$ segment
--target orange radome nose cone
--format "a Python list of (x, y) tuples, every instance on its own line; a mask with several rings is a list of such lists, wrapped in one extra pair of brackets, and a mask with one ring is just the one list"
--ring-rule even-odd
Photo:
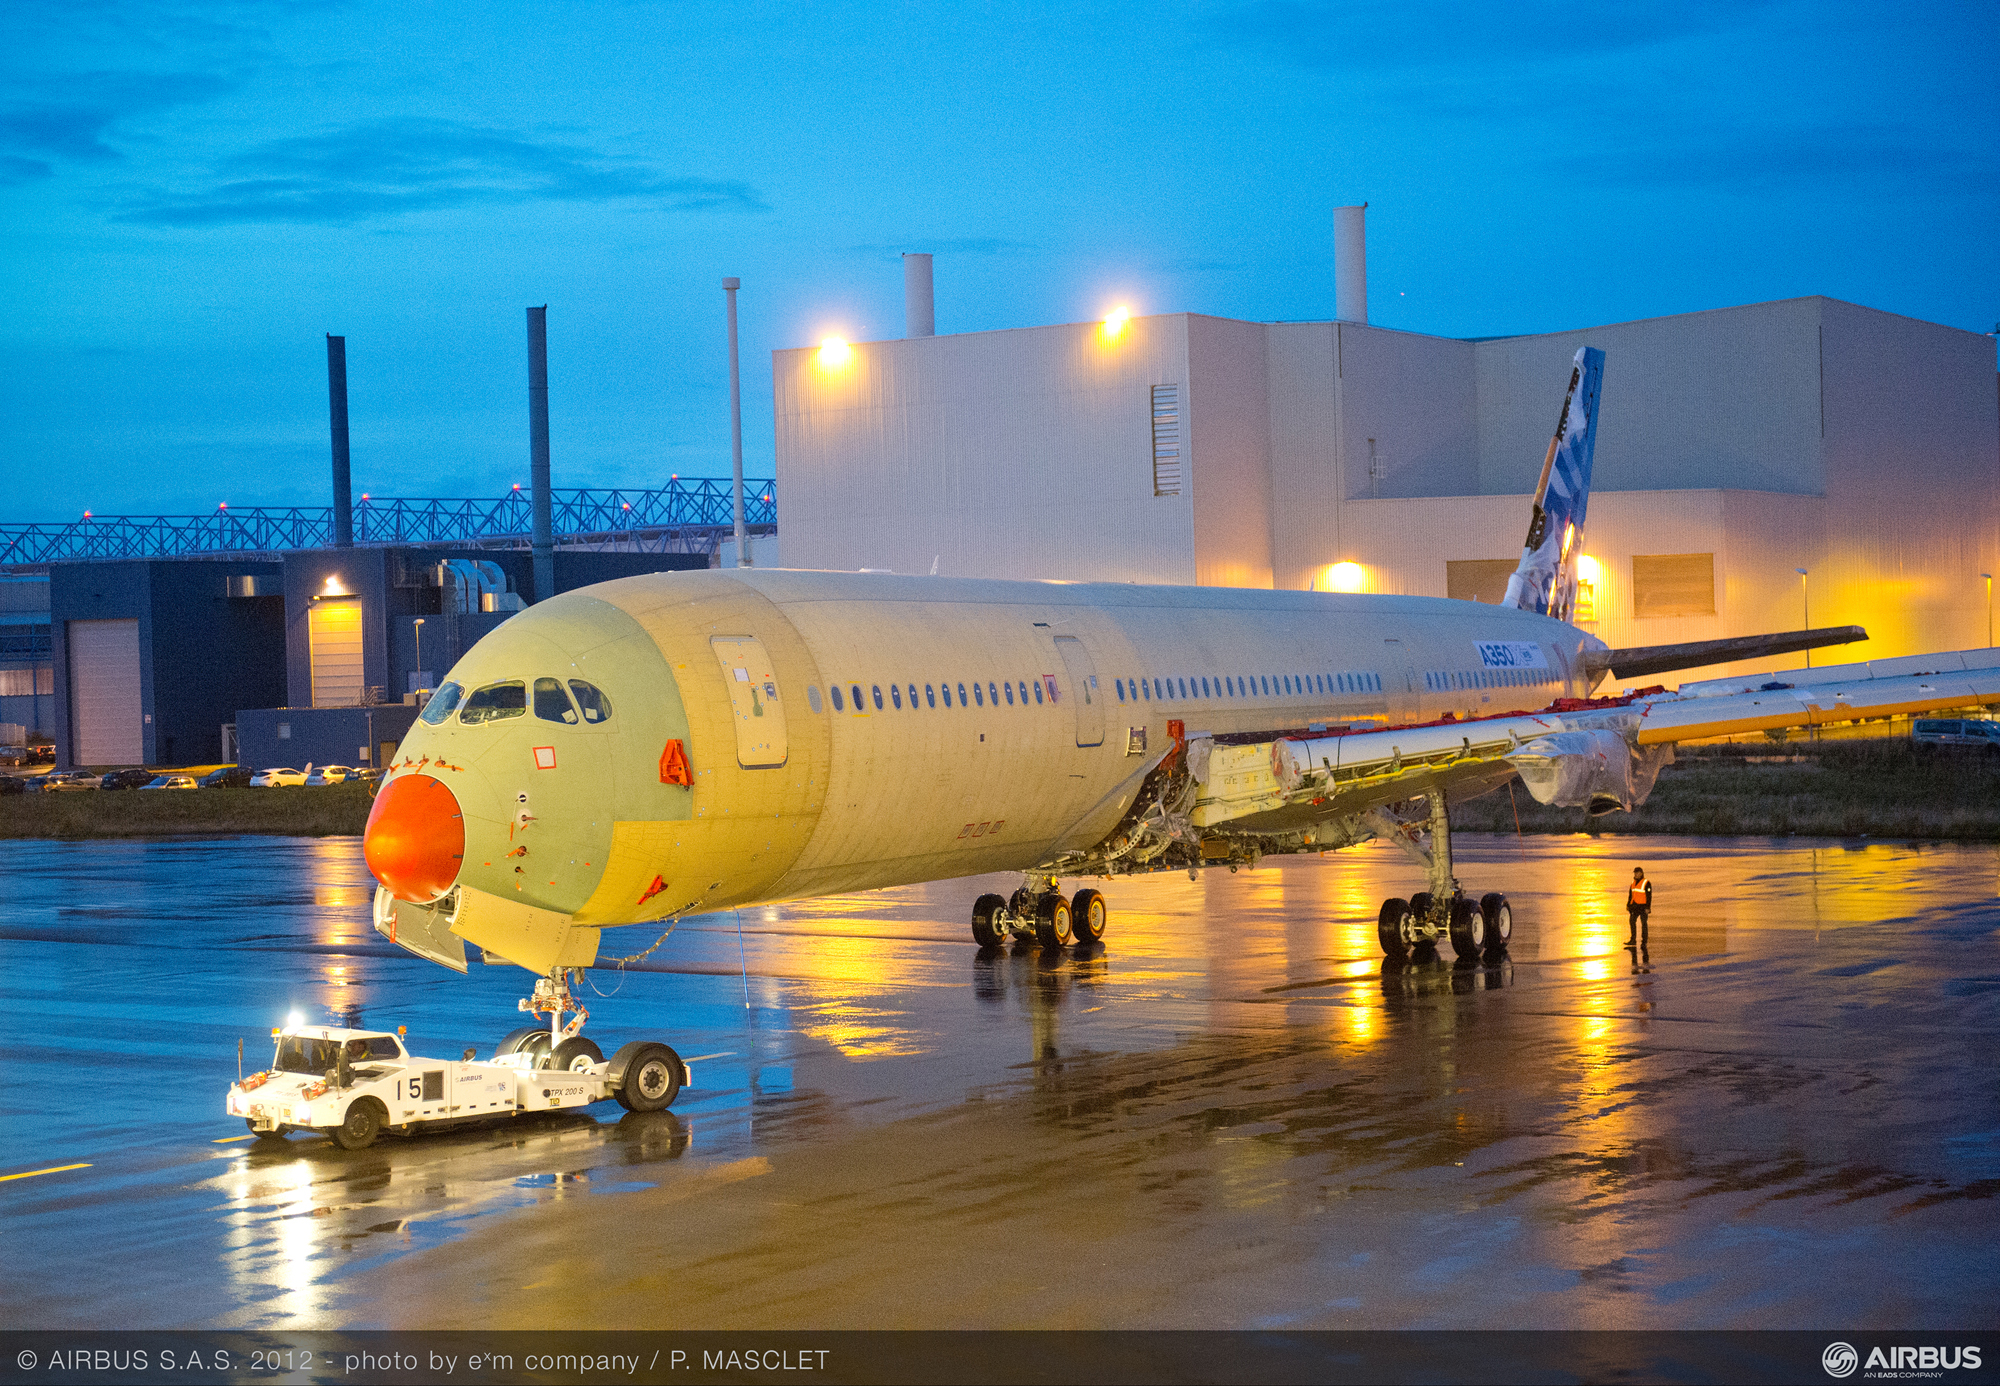
[(446, 893), (456, 881), (462, 862), (465, 839), (461, 809), (451, 790), (435, 777), (420, 774), (391, 779), (376, 796), (364, 832), (364, 858), (371, 873), (395, 898), (415, 903), (429, 903)]

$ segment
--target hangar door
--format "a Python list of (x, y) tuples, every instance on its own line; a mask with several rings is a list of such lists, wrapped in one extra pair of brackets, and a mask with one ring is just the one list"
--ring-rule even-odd
[(87, 766), (141, 764), (144, 758), (139, 632), (137, 619), (71, 621), (66, 624), (74, 763)]
[(364, 701), (361, 614), (361, 602), (358, 598), (318, 599), (309, 609), (309, 629), (312, 706), (356, 706)]

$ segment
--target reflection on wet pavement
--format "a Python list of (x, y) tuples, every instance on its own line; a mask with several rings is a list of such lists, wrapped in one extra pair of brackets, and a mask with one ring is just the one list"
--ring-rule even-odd
[[(349, 1154), (316, 1137), (253, 1143), (219, 1111), (241, 1037), (250, 1068), (287, 1012), (409, 1029), (418, 1053), (487, 1049), (513, 1025), (526, 973), (478, 965), (464, 978), (400, 954), (368, 926), (369, 884), (353, 841), (12, 844), (0, 870), (6, 1173), (88, 1162), (89, 1168), (2, 1184), (11, 1257), (2, 1282), (14, 1326), (102, 1323), (94, 1287), (117, 1265), (122, 1318), (133, 1325), (1073, 1326), (1926, 1326), (1983, 1322), (1993, 1297), (2000, 1135), (1992, 1048), (2000, 1030), (2000, 853), (1991, 847), (1462, 837), (1466, 886), (1509, 893), (1517, 929), (1506, 957), (1384, 964), (1375, 943), (1376, 906), (1410, 886), (1400, 858), (1377, 851), (1114, 883), (1105, 946), (975, 951), (962, 918), (994, 878), (801, 902), (687, 921), (640, 971), (594, 974), (592, 1034), (605, 1046), (650, 1036), (705, 1059), (673, 1112), (641, 1117), (606, 1108), (397, 1140)], [(1621, 889), (1635, 863), (1657, 883), (1646, 946), (1627, 948)]]

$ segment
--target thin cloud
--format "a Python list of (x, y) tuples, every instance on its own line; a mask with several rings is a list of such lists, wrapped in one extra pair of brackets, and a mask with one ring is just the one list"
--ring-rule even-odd
[(148, 73), (99, 71), (20, 85), (0, 109), (0, 148), (15, 160), (41, 164), (43, 177), (54, 171), (50, 160), (100, 164), (122, 160), (122, 153), (110, 141), (113, 127), (128, 119), (212, 99), (233, 90), (235, 83), (212, 74), (193, 72)]
[(1417, 11), (1402, 3), (1361, 3), (1357, 0), (1249, 0), (1216, 14), (1207, 27), (1220, 40), (1256, 47), (1307, 67), (1385, 68), (1446, 66), (1472, 59), (1487, 64), (1498, 58), (1561, 58), (1629, 50), (1741, 28), (1766, 4), (1745, 0), (1730, 6), (1701, 6), (1674, 0), (1635, 0), (1629, 4), (1580, 10), (1567, 0), (1534, 0), (1505, 6), (1481, 2)]
[(325, 134), (272, 141), (225, 161), (211, 186), (186, 194), (162, 196), (116, 218), (127, 223), (182, 227), (261, 223), (342, 225), (433, 210), (540, 202), (624, 202), (675, 212), (770, 210), (753, 187), (739, 181), (663, 175), (640, 161), (605, 154), (576, 143), (540, 141), (509, 131), (435, 119), (398, 119), (363, 122)]
[(1573, 155), (1549, 161), (1546, 167), (1562, 177), (1589, 181), (1590, 185), (1664, 190), (1689, 189), (1751, 194), (1846, 186), (1860, 193), (1960, 190), (1989, 197), (2000, 191), (2000, 161), (1989, 155), (1936, 145), (1911, 132), (1882, 127), (1851, 127), (1807, 131), (1734, 128), (1724, 131), (1693, 131), (1648, 141), (1627, 141), (1602, 153)]
[(859, 244), (846, 247), (846, 253), (865, 256), (881, 256), (907, 252), (980, 256), (1000, 256), (1031, 253), (1040, 248), (1032, 243), (999, 238), (918, 239), (905, 242), (890, 243), (886, 242)]

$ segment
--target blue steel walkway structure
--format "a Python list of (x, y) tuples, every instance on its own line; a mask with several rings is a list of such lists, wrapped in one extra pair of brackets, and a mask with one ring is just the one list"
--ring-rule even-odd
[[(329, 546), (333, 528), (332, 507), (219, 507), (211, 514), (192, 516), (93, 516), (62, 523), (0, 523), (0, 568), (66, 561), (265, 554)], [(725, 479), (677, 478), (658, 490), (552, 489), (552, 528), (557, 547), (648, 552), (713, 553), (733, 531), (732, 485)], [(526, 548), (531, 540), (530, 492), (518, 486), (498, 499), (422, 499), (362, 497), (352, 508), (355, 545)], [(776, 532), (775, 480), (745, 481), (745, 520), (750, 533), (764, 537)]]

